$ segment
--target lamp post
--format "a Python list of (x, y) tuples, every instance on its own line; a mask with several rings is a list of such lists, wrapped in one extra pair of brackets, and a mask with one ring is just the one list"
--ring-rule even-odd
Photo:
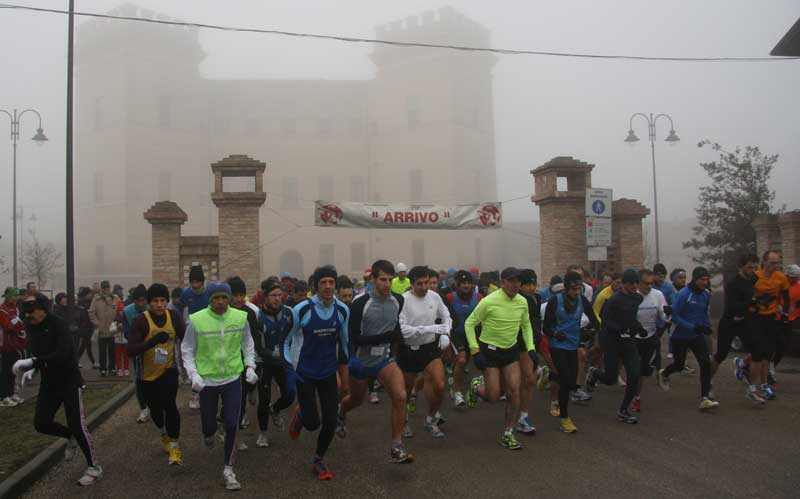
[(653, 176), (654, 198), (654, 213), (656, 261), (660, 263), (660, 246), (659, 235), (658, 212), (657, 187), (655, 154), (656, 122), (662, 117), (668, 119), (670, 124), (670, 130), (665, 140), (668, 144), (673, 145), (680, 140), (674, 129), (672, 118), (666, 114), (659, 114), (655, 116), (651, 113), (647, 115), (643, 113), (635, 113), (630, 117), (628, 135), (624, 141), (632, 145), (639, 140), (632, 127), (633, 120), (638, 116), (646, 120), (648, 127), (648, 136), (651, 146), (652, 168)]
[(31, 139), (40, 146), (48, 139), (43, 132), (41, 115), (35, 109), (26, 109), (20, 112), (15, 109), (11, 112), (0, 108), (0, 111), (8, 116), (10, 120), (11, 130), (11, 138), (13, 149), (12, 174), (12, 193), (13, 245), (13, 285), (18, 288), (18, 268), (17, 245), (17, 222), (16, 179), (17, 157), (17, 145), (19, 138), (19, 133), (20, 119), (27, 113), (34, 113), (38, 118), (38, 126), (36, 134)]

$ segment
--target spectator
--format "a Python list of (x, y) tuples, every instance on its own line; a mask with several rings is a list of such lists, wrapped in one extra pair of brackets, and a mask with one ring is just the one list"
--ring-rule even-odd
[(119, 297), (111, 292), (111, 284), (107, 281), (102, 281), (100, 293), (93, 298), (89, 311), (89, 315), (92, 322), (97, 329), (98, 333), (98, 341), (100, 368), (100, 376), (113, 375), (115, 370), (114, 347), (114, 336), (119, 327), (116, 321), (118, 313), (118, 305), (120, 301)]

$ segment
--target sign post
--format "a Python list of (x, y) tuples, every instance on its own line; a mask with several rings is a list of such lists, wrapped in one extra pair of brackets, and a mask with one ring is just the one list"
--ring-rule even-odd
[(588, 261), (607, 261), (607, 247), (612, 246), (612, 205), (613, 193), (612, 189), (591, 188), (586, 190), (586, 203), (585, 207), (586, 227), (586, 242), (588, 250)]

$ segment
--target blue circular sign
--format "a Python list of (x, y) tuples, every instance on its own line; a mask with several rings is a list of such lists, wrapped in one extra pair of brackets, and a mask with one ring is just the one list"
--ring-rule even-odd
[(592, 211), (597, 214), (601, 214), (605, 212), (605, 205), (603, 201), (601, 200), (595, 200), (592, 204)]

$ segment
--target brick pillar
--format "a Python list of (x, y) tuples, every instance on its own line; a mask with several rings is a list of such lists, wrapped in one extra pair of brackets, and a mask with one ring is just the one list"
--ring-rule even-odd
[(152, 225), (152, 282), (162, 283), (170, 288), (181, 286), (180, 255), (181, 225), (188, 220), (188, 216), (176, 203), (169, 201), (161, 201), (154, 204), (143, 216)]
[(645, 206), (633, 199), (619, 199), (612, 202), (612, 242), (615, 256), (614, 269), (620, 271), (630, 268), (638, 270), (643, 268), (645, 259), (642, 220), (651, 212)]
[(769, 214), (756, 216), (751, 224), (756, 234), (756, 252), (759, 257), (767, 250), (775, 250), (780, 251), (782, 248), (781, 229), (780, 229), (777, 215)]
[(792, 264), (800, 264), (800, 210), (796, 210), (779, 215), (778, 222), (781, 238), (781, 249), (784, 268), (785, 267)]

